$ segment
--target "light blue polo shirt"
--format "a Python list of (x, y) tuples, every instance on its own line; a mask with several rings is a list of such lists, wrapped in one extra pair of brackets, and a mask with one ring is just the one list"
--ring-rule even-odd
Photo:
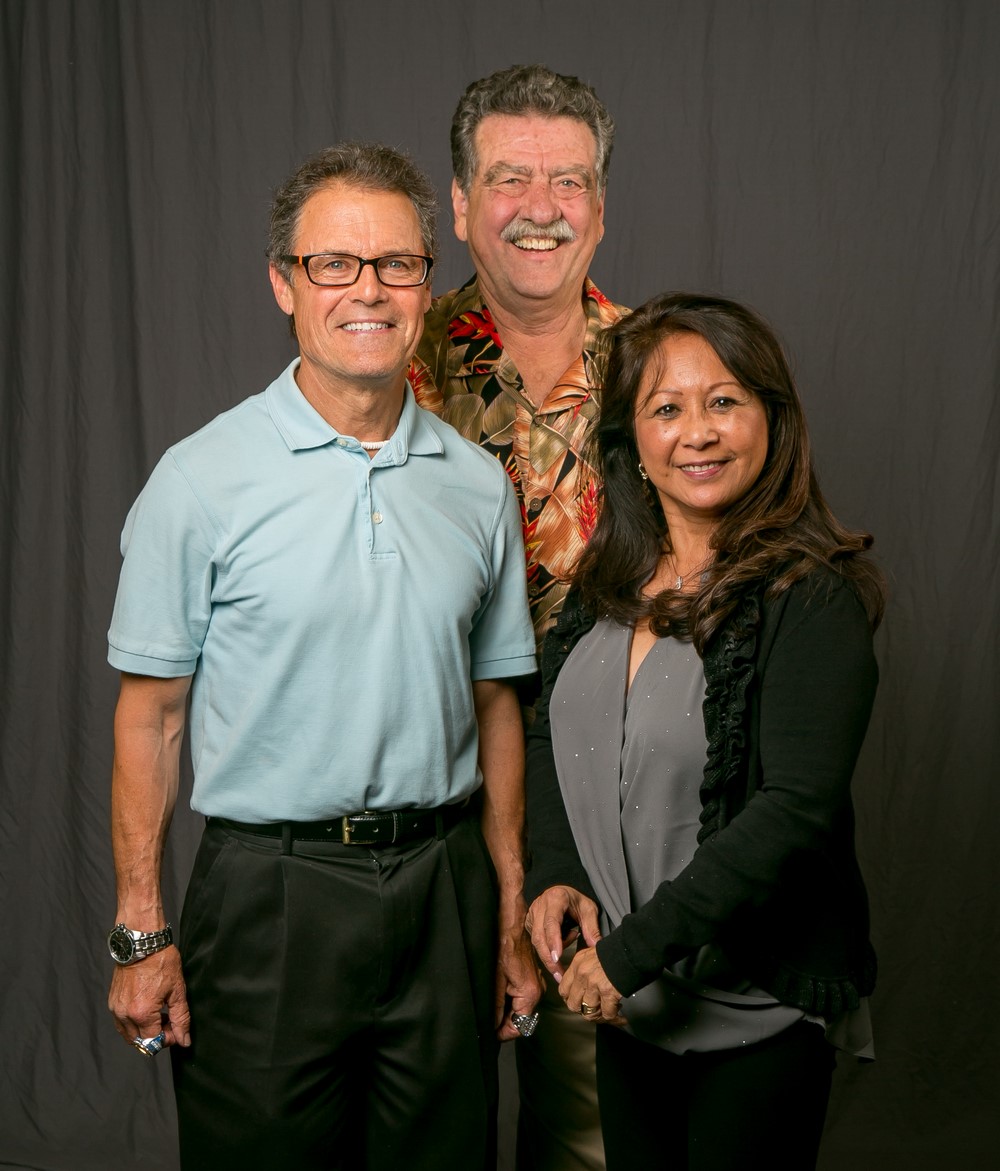
[(195, 773), (192, 806), (201, 813), (247, 821), (314, 820), (369, 809), (428, 807), (463, 799), (480, 785), (471, 680), (515, 678), (535, 670), (534, 643), (526, 596), (523, 539), (513, 487), (499, 462), (417, 405), (408, 386), (397, 432), (373, 460), (353, 438), (340, 435), (308, 404), (294, 381), (295, 361), (263, 393), (247, 400), (166, 452), (128, 515), (122, 538), (123, 566), (109, 637), (109, 663), (123, 671), (160, 677), (193, 676), (190, 733)]

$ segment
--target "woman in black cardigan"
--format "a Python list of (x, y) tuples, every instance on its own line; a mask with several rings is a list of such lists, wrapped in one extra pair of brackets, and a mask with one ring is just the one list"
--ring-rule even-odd
[[(830, 514), (813, 475), (803, 413), (782, 350), (765, 322), (735, 302), (671, 293), (649, 302), (611, 329), (608, 373), (595, 440), (595, 463), (605, 483), (601, 515), (560, 618), (543, 648), (543, 691), (528, 739), (529, 929), (541, 960), (559, 982), (564, 1001), (598, 1028), (598, 1082), (608, 1170), (798, 1168), (814, 1167), (830, 1086), (833, 1046), (871, 1057), (867, 1001), (875, 976), (865, 891), (855, 856), (850, 784), (878, 682), (871, 641), (885, 602), (881, 575), (865, 555), (871, 537), (848, 531)], [(559, 955), (577, 929), (581, 946), (564, 972)]]

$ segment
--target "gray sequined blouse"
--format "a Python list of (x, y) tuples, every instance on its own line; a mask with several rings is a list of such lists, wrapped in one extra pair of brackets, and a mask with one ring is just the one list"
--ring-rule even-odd
[[(670, 637), (656, 640), (627, 689), (631, 630), (604, 619), (583, 637), (571, 653), (555, 685), (550, 710), (553, 749), (559, 781), (576, 845), (602, 908), (602, 932), (615, 928), (624, 916), (649, 900), (661, 883), (675, 878), (691, 859), (697, 845), (706, 742), (702, 711), (706, 676), (694, 646)], [(739, 976), (718, 946), (711, 943), (623, 1001), (622, 1009), (633, 1035), (677, 1053), (716, 1050), (757, 1042), (773, 1036), (803, 1018), (803, 1011), (780, 1002)]]

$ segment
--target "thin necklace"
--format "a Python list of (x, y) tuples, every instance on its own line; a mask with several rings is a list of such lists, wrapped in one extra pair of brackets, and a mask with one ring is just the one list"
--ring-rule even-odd
[[(686, 577), (690, 579), (695, 573), (700, 573), (700, 580), (703, 585), (708, 576), (707, 562), (704, 562), (700, 565), (691, 570), (685, 575), (678, 574), (673, 588), (677, 591), (682, 590), (685, 578)], [(676, 570), (677, 562), (672, 552), (670, 555)]]
[(389, 441), (389, 439), (378, 441), (359, 441), (360, 445), (367, 451), (377, 451), (384, 447)]

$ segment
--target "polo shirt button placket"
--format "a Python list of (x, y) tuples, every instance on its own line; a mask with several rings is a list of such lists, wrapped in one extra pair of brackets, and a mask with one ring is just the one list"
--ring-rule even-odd
[(363, 479), (360, 488), (359, 510), (361, 514), (367, 521), (367, 532), (369, 553), (374, 554), (376, 550), (375, 527), (378, 522), (375, 517), (382, 514), (377, 513), (372, 496), (372, 471), (370, 457), (359, 447), (360, 454), (364, 456), (365, 464)]

